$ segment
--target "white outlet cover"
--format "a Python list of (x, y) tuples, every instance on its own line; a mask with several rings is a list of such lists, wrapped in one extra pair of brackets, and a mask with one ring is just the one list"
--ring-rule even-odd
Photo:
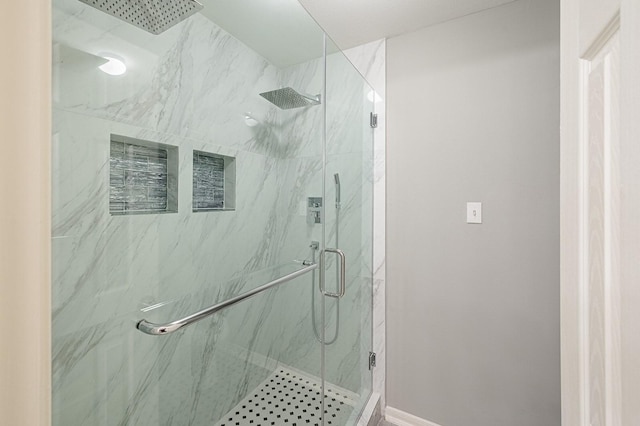
[(482, 224), (482, 202), (467, 202), (467, 223), (472, 224)]

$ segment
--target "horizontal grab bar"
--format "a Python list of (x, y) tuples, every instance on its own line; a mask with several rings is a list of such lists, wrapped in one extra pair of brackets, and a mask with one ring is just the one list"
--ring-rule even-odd
[(318, 268), (318, 264), (314, 263), (301, 269), (271, 281), (265, 284), (240, 295), (214, 305), (183, 318), (169, 323), (161, 324), (156, 324), (143, 319), (137, 323), (137, 329), (147, 334), (154, 335), (164, 335), (172, 333), (184, 327), (194, 323), (217, 312), (276, 286), (292, 280), (309, 272)]

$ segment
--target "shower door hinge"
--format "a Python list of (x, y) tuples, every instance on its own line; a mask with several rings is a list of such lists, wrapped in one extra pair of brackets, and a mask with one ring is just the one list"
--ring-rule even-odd
[(376, 353), (374, 352), (369, 352), (369, 370), (372, 370), (375, 366), (376, 368)]
[(372, 112), (370, 114), (370, 127), (373, 128), (377, 128), (378, 124), (378, 115)]

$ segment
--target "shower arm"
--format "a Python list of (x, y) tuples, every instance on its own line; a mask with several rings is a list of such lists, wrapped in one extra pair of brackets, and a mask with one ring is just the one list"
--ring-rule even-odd
[(142, 332), (151, 335), (167, 335), (227, 308), (258, 294), (284, 283), (288, 282), (318, 268), (318, 264), (314, 263), (296, 271), (271, 281), (261, 286), (225, 301), (216, 304), (183, 318), (164, 324), (156, 324), (143, 319), (137, 323), (136, 328)]

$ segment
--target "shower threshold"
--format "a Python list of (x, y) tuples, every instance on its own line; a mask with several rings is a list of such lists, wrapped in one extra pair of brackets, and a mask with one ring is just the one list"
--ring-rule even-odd
[[(276, 425), (299, 426), (305, 425), (322, 426), (322, 388), (320, 380), (286, 367), (278, 367), (275, 371), (221, 419), (215, 426), (258, 426)], [(356, 402), (355, 394), (325, 383), (325, 425), (345, 425), (350, 418)]]

